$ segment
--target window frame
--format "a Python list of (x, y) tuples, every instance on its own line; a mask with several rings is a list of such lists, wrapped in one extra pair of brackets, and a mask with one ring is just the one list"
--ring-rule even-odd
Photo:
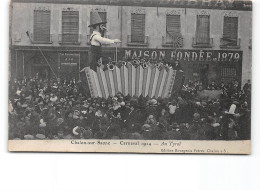
[(165, 21), (166, 27), (165, 31), (166, 29), (165, 33), (166, 31), (165, 40), (165, 44), (173, 44), (173, 39), (171, 38), (172, 41), (168, 41), (167, 35), (170, 35), (166, 32), (168, 32), (167, 27), (167, 22), (168, 24), (167, 19), (167, 18), (171, 16), (177, 16), (179, 19), (179, 27), (178, 32), (175, 32), (181, 34), (181, 15), (176, 15), (166, 14), (166, 20)]
[[(221, 24), (222, 30), (222, 37), (220, 39), (220, 48), (225, 48), (240, 49), (240, 40), (241, 42), (240, 35), (240, 30), (239, 32), (240, 26), (240, 17), (236, 14), (234, 15), (223, 15), (222, 20), (222, 26)], [(225, 17), (232, 17), (237, 18), (237, 39), (234, 45), (230, 44), (231, 45), (225, 44), (222, 42), (225, 40), (224, 35), (224, 26), (225, 22), (224, 24)]]
[[(131, 30), (130, 28), (131, 33), (130, 38), (131, 36), (131, 43), (140, 44), (145, 44), (145, 39), (146, 35), (145, 37), (146, 31), (146, 24), (145, 26), (146, 22), (146, 14), (144, 13), (137, 13), (139, 14), (135, 13), (131, 13), (130, 18), (131, 16)], [(133, 19), (133, 15), (134, 16), (137, 15), (142, 15), (144, 17), (143, 24), (143, 32), (142, 30), (143, 34), (143, 41), (133, 41), (133, 35), (134, 37), (133, 33), (134, 29), (133, 31), (133, 21), (132, 23)]]
[[(52, 40), (51, 27), (51, 18), (52, 14), (51, 10), (44, 10), (38, 9), (34, 9), (33, 12), (33, 32), (32, 43), (37, 44), (52, 44)], [(37, 12), (48, 12), (49, 14), (49, 18), (48, 25), (49, 27), (48, 32), (49, 30), (48, 34), (44, 34), (48, 36), (49, 36), (49, 38), (45, 40), (35, 39), (37, 36), (35, 35), (36, 33), (36, 23), (35, 19), (36, 19), (35, 13)]]
[[(63, 44), (80, 44), (80, 25), (79, 27), (80, 23), (80, 12), (77, 10), (63, 10), (61, 14), (61, 36), (60, 43)], [(77, 21), (77, 33), (64, 32), (64, 24), (65, 22), (63, 17), (65, 16), (62, 14), (66, 12), (73, 12), (77, 13), (78, 20)], [(74, 40), (75, 38), (75, 41), (71, 40), (68, 40), (71, 38), (63, 38), (66, 36), (72, 36), (72, 38), (74, 34), (75, 35)], [(71, 23), (73, 23), (72, 21)]]
[[(210, 44), (210, 37), (211, 33), (210, 26), (211, 24), (210, 19), (210, 15), (199, 15), (201, 14), (197, 15), (196, 20), (196, 25), (195, 34), (196, 44), (206, 45)], [(199, 22), (202, 22), (200, 21), (199, 20), (200, 16), (201, 18), (203, 17), (208, 18), (208, 26), (206, 27), (208, 27), (207, 31), (208, 29), (207, 33), (208, 37), (207, 36), (208, 40), (207, 42), (199, 42), (198, 39), (199, 39), (198, 36), (200, 32), (198, 31), (201, 30), (197, 28), (199, 28)]]

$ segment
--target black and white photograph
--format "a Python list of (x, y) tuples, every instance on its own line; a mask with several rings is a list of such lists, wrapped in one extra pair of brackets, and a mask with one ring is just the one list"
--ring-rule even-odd
[(252, 45), (252, 0), (246, 0), (181, 0), (135, 0), (131, 1), (117, 0), (12, 0), (10, 4), (9, 17), (9, 68), (8, 131), (9, 151), (108, 152), (153, 153), (251, 154), (251, 119)]

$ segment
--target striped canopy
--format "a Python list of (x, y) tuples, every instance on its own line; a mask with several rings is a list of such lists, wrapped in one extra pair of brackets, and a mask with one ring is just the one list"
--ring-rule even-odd
[(140, 64), (137, 68), (130, 63), (121, 67), (116, 66), (112, 69), (104, 69), (103, 65), (97, 68), (97, 73), (88, 67), (85, 68), (85, 71), (91, 96), (95, 98), (97, 97), (106, 98), (115, 96), (119, 91), (125, 96), (129, 95), (132, 97), (136, 96), (137, 97), (142, 96), (146, 97), (155, 98), (161, 97), (162, 98), (166, 98), (170, 97), (174, 85), (177, 71), (170, 68), (164, 68), (160, 69), (155, 66), (148, 66), (144, 69)]

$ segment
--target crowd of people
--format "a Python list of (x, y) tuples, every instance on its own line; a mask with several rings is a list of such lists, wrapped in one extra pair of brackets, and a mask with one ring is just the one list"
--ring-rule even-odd
[[(106, 99), (100, 98), (91, 98), (87, 93), (81, 81), (76, 82), (76, 80), (64, 81), (33, 78), (29, 79), (25, 77), (21, 80), (14, 79), (10, 82), (9, 95), (9, 139), (134, 139), (157, 140), (227, 140), (250, 139), (251, 115), (251, 85), (249, 80), (242, 88), (236, 81), (227, 85), (223, 83), (217, 85), (214, 81), (205, 87), (200, 81), (193, 82), (191, 80), (187, 85), (183, 85), (183, 89), (177, 94), (166, 99), (159, 98), (155, 99), (141, 96), (137, 97), (123, 96), (122, 93), (117, 93), (116, 96)], [(198, 97), (198, 92), (205, 90), (220, 90), (220, 97), (210, 99), (202, 99)]]

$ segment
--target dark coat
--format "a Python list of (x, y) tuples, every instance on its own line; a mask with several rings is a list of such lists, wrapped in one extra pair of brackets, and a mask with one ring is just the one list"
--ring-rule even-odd
[(125, 125), (127, 129), (127, 131), (132, 132), (136, 124), (140, 124), (141, 120), (140, 122), (141, 113), (139, 109), (135, 109), (135, 110), (128, 112), (128, 113), (125, 120), (126, 120), (125, 123)]

